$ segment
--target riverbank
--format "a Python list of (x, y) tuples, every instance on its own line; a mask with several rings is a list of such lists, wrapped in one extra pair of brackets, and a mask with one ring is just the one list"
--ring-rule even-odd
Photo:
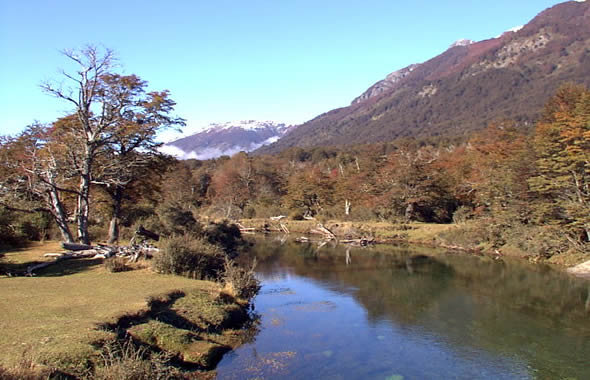
[[(248, 332), (242, 328), (249, 320), (247, 310), (249, 301), (234, 298), (215, 282), (194, 280), (179, 276), (158, 274), (152, 271), (146, 263), (140, 263), (127, 272), (111, 273), (103, 264), (103, 259), (80, 259), (64, 261), (38, 271), (36, 277), (0, 277), (0, 285), (2, 289), (0, 329), (3, 333), (0, 342), (0, 376), (7, 372), (17, 378), (32, 374), (46, 379), (47, 374), (61, 372), (79, 377), (90, 376), (100, 379), (100, 370), (119, 373), (126, 379), (135, 368), (142, 368), (146, 371), (169, 371), (181, 374), (188, 369), (193, 377), (208, 378), (215, 376), (212, 371), (222, 355), (248, 339)], [(13, 270), (46, 260), (43, 254), (61, 252), (58, 242), (35, 243), (28, 248), (4, 253), (1, 264)]]
[[(527, 250), (514, 244), (507, 244), (499, 248), (492, 247), (488, 244), (472, 239), (473, 233), (479, 226), (474, 223), (444, 224), (421, 223), (361, 222), (327, 220), (322, 223), (340, 239), (350, 239), (362, 237), (369, 237), (378, 243), (404, 242), (411, 244), (423, 245), (480, 254), (485, 254), (498, 258), (502, 256), (518, 257), (534, 262), (542, 262), (558, 266), (562, 268), (577, 268), (568, 272), (581, 277), (590, 277), (590, 256), (586, 253), (575, 251), (570, 251), (549, 257), (545, 257), (535, 250)], [(281, 223), (288, 229), (291, 235), (307, 234), (318, 225), (319, 220), (303, 220), (299, 221), (282, 219)], [(273, 222), (266, 219), (244, 219), (239, 222), (244, 226), (258, 232), (270, 231), (278, 231), (278, 222)]]

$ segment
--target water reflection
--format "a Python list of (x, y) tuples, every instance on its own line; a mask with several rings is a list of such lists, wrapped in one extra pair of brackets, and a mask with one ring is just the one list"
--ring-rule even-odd
[(498, 262), (486, 257), (447, 254), (433, 250), (402, 247), (378, 247), (369, 249), (275, 241), (270, 239), (257, 242), (253, 253), (259, 261), (258, 272), (264, 282), (263, 290), (256, 300), (257, 311), (262, 314), (262, 329), (255, 342), (243, 347), (222, 361), (219, 368), (219, 378), (373, 378), (380, 379), (443, 378), (590, 378), (590, 369), (587, 363), (590, 357), (589, 284), (545, 267), (510, 261)]

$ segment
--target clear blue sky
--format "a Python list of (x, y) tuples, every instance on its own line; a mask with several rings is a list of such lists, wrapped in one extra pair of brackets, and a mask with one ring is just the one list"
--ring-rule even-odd
[(68, 105), (42, 93), (39, 88), (40, 81), (61, 78), (57, 69), (66, 67), (66, 60), (58, 50), (80, 47), (87, 43), (103, 45), (117, 51), (123, 73), (140, 75), (155, 90), (169, 89), (177, 105), (177, 113), (188, 120), (187, 132), (212, 122), (249, 119), (301, 123), (333, 108), (344, 106), (371, 85), (389, 73), (413, 63), (422, 62), (444, 51), (455, 40), (465, 38), (476, 40), (491, 38), (512, 27), (526, 23), (542, 10), (560, 2), (553, 0), (439, 1), (355, 0), (297, 0), (237, 1), (214, 0), (126, 1), (0, 0), (0, 134), (15, 134), (34, 121), (51, 122), (68, 111)]

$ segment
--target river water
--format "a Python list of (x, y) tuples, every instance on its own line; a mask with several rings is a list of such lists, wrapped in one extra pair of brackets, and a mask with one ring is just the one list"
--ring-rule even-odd
[(263, 284), (261, 292), (254, 300), (255, 311), (260, 317), (258, 329), (251, 342), (226, 355), (218, 366), (218, 379), (371, 379), (390, 380), (415, 379), (590, 379), (590, 282), (574, 278), (545, 266), (529, 264), (519, 260), (502, 260), (410, 246), (385, 246), (362, 248), (298, 243), (270, 238), (257, 241), (252, 254), (257, 257), (257, 273)]

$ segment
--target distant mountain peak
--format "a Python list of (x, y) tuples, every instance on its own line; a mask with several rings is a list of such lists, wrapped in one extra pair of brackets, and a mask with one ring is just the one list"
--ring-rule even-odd
[(212, 123), (203, 131), (212, 131), (228, 129), (235, 128), (239, 128), (245, 130), (258, 130), (271, 128), (282, 129), (288, 127), (285, 123), (279, 123), (272, 121), (243, 120), (237, 121), (232, 121), (221, 123)]
[(161, 151), (181, 159), (210, 159), (225, 155), (230, 156), (241, 151), (249, 152), (268, 144), (275, 142), (289, 131), (292, 126), (282, 123), (271, 121), (242, 120), (232, 122), (212, 123), (200, 132), (169, 142), (162, 146)]
[(348, 106), (328, 111), (301, 125), (276, 143), (260, 149), (259, 153), (278, 152), (292, 146), (307, 147), (371, 143), (389, 141), (403, 137), (464, 136), (497, 120), (512, 119), (524, 127), (534, 122), (547, 99), (564, 83), (569, 82), (590, 85), (590, 56), (587, 51), (590, 44), (590, 3), (586, 1), (568, 1), (548, 8), (538, 14), (524, 26), (512, 28), (498, 37), (479, 41), (459, 40), (444, 52), (420, 64), (415, 64), (393, 72), (367, 89)]
[(467, 46), (473, 44), (475, 41), (468, 39), (459, 39), (450, 45), (449, 48), (451, 48), (459, 46)]

